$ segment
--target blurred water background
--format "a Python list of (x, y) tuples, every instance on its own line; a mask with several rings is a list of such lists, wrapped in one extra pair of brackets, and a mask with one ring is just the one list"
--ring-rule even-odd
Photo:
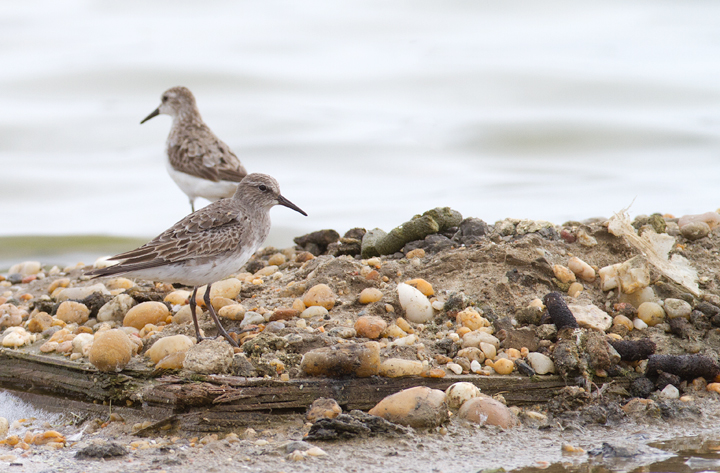
[(307, 218), (281, 207), (272, 210), (274, 226), (268, 245), (290, 246), (294, 236), (326, 227), (343, 232), (354, 226), (389, 229), (428, 209), (446, 205), (490, 223), (509, 216), (558, 222), (610, 215), (634, 202), (629, 214), (706, 212), (720, 207), (720, 48), (720, 3), (712, 1), (495, 2), (472, 0), (436, 1), (152, 1), (27, 0), (0, 3), (0, 238), (0, 257), (0, 270), (22, 259), (39, 259), (45, 263), (73, 263), (128, 248), (164, 230), (189, 212), (188, 200), (166, 173), (163, 150), (171, 119), (163, 115), (141, 126), (138, 122), (157, 107), (163, 90), (181, 84), (193, 90), (206, 123), (237, 153), (249, 171), (269, 173), (279, 180), (284, 195), (308, 212)]

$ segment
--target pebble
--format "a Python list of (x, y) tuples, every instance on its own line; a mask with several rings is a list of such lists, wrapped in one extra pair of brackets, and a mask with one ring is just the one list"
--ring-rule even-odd
[(56, 317), (61, 320), (69, 324), (71, 323), (82, 324), (88, 320), (90, 311), (85, 304), (73, 301), (65, 301), (60, 304), (57, 310)]
[[(182, 306), (172, 318), (172, 322), (175, 324), (183, 324), (192, 322), (192, 316), (189, 304), (184, 306)], [(198, 318), (203, 313), (202, 309), (197, 308)]]
[(629, 331), (633, 330), (634, 326), (632, 321), (627, 317), (626, 316), (621, 314), (622, 315), (618, 315), (613, 318), (613, 325), (619, 325), (624, 327)]
[(446, 367), (455, 374), (458, 375), (462, 374), (463, 370), (462, 366), (457, 363), (451, 362), (446, 364)]
[(2, 346), (16, 348), (34, 342), (36, 338), (36, 336), (21, 327), (10, 327), (3, 332)]
[(395, 324), (401, 329), (405, 332), (409, 334), (413, 334), (414, 330), (410, 324), (404, 319), (404, 318), (400, 317), (395, 320)]
[(492, 368), (500, 375), (506, 375), (511, 374), (515, 366), (514, 363), (510, 360), (506, 358), (499, 358), (492, 364)]
[(325, 284), (318, 284), (309, 289), (302, 299), (306, 307), (310, 307), (319, 306), (324, 308), (329, 311), (334, 307), (336, 301), (336, 297), (331, 288)]
[(381, 318), (376, 316), (360, 316), (354, 325), (354, 328), (358, 337), (362, 337), (372, 339), (378, 339), (387, 327), (387, 322)]
[(571, 284), (568, 288), (568, 294), (569, 296), (574, 298), (578, 296), (584, 289), (584, 288), (581, 283), (576, 282)]
[(417, 248), (410, 251), (406, 254), (406, 258), (408, 259), (419, 258), (424, 258), (426, 254), (425, 250), (421, 248)]
[(472, 383), (468, 382), (459, 382), (451, 385), (445, 390), (446, 400), (449, 407), (453, 409), (458, 409), (468, 400), (479, 396), (481, 392), (479, 388)]
[(494, 336), (483, 331), (478, 330), (474, 330), (467, 333), (462, 336), (462, 347), (465, 348), (472, 347), (476, 347), (482, 349), (479, 344), (484, 343), (491, 344), (495, 349), (499, 348), (500, 342), (498, 338)]
[(635, 318), (633, 321), (633, 325), (635, 329), (640, 330), (644, 330), (642, 329), (648, 328), (648, 326), (644, 321), (639, 318)]
[(36, 333), (40, 333), (50, 328), (53, 320), (51, 316), (45, 312), (39, 312), (34, 315), (28, 322), (27, 329), (31, 332)]
[(92, 344), (94, 341), (94, 335), (87, 333), (80, 333), (73, 338), (72, 343), (72, 349), (73, 353), (77, 353), (84, 356), (88, 354)]
[(121, 371), (131, 359), (135, 345), (124, 331), (117, 329), (112, 329), (96, 333), (94, 339), (92, 346), (89, 352), (89, 360), (98, 370), (106, 372), (112, 372)]
[(720, 215), (716, 212), (705, 212), (707, 213), (692, 215), (685, 215), (679, 218), (677, 223), (680, 228), (692, 222), (700, 221), (706, 223), (711, 229), (717, 227), (720, 223)]
[(375, 288), (366, 288), (361, 291), (358, 299), (360, 304), (368, 304), (380, 301), (383, 295), (379, 289)]
[(611, 316), (601, 309), (593, 304), (586, 305), (576, 304), (568, 304), (568, 307), (574, 316), (577, 322), (580, 327), (594, 329), (603, 332), (609, 329), (612, 325), (613, 320)]
[(651, 327), (664, 322), (665, 318), (665, 311), (660, 305), (654, 302), (644, 302), (639, 307), (637, 317)]
[(128, 289), (137, 285), (135, 282), (127, 278), (122, 277), (118, 277), (110, 280), (105, 283), (108, 290)]
[(679, 390), (673, 385), (672, 384), (668, 384), (660, 393), (660, 397), (666, 399), (679, 399), (680, 395)]
[(287, 257), (283, 254), (281, 253), (277, 253), (273, 255), (268, 259), (268, 264), (271, 266), (279, 267), (287, 261)]
[(413, 360), (409, 360), (397, 358), (391, 358), (383, 361), (380, 365), (378, 374), (381, 376), (393, 378), (397, 377), (414, 376), (420, 376), (426, 369), (422, 362)]
[(240, 324), (240, 327), (243, 328), (249, 325), (256, 325), (261, 324), (265, 322), (265, 318), (260, 314), (256, 312), (252, 311), (247, 311), (249, 312), (245, 312), (244, 316)]
[(358, 377), (368, 377), (378, 374), (380, 365), (380, 346), (378, 342), (367, 342), (363, 344), (346, 344), (320, 348), (308, 351), (303, 356), (300, 367), (305, 373), (311, 376), (339, 377), (349, 375), (354, 375)]
[(617, 268), (617, 275), (622, 292), (626, 294), (631, 294), (638, 290), (649, 286), (650, 282), (650, 278), (649, 265), (646, 257), (641, 255), (630, 259), (620, 264)]
[[(222, 297), (230, 299), (236, 299), (242, 288), (242, 282), (236, 278), (227, 278), (229, 279), (222, 280), (212, 284), (210, 294), (210, 300), (216, 297)], [(198, 305), (205, 307), (204, 299), (204, 295), (207, 289), (207, 286), (202, 286), (197, 290), (196, 298)]]
[(687, 302), (681, 299), (667, 298), (664, 302), (664, 310), (667, 316), (671, 319), (681, 317), (689, 319), (692, 312), (692, 306)]
[(156, 364), (169, 355), (186, 351), (195, 344), (195, 340), (185, 335), (175, 335), (158, 339), (144, 354), (148, 357)]
[(435, 293), (433, 288), (431, 284), (425, 280), (420, 278), (416, 278), (405, 282), (405, 284), (409, 285), (418, 289), (421, 293), (427, 297), (433, 296)]
[(706, 237), (711, 232), (711, 227), (706, 223), (702, 221), (694, 221), (686, 224), (680, 227), (680, 234), (685, 238), (692, 241), (700, 239)]
[(130, 296), (126, 294), (119, 294), (101, 307), (98, 312), (97, 317), (98, 322), (122, 321), (129, 310), (136, 305), (136, 301)]
[(426, 296), (419, 290), (407, 284), (399, 283), (397, 286), (397, 290), (400, 304), (405, 312), (405, 318), (409, 321), (415, 323), (425, 323), (433, 319), (434, 315), (434, 310)]
[(23, 318), (27, 315), (26, 311), (17, 307), (11, 303), (0, 304), (0, 328), (19, 326), (22, 322)]
[(465, 420), (482, 425), (491, 425), (498, 426), (504, 429), (512, 428), (519, 424), (517, 417), (503, 403), (482, 394), (477, 397), (470, 399), (463, 404), (458, 413), (458, 417)]
[(14, 265), (9, 269), (8, 273), (11, 274), (20, 273), (23, 277), (25, 276), (38, 274), (42, 269), (40, 262), (34, 261), (28, 261), (20, 263)]
[(140, 330), (147, 324), (152, 324), (156, 325), (162, 322), (166, 322), (167, 317), (170, 316), (170, 312), (165, 304), (157, 301), (147, 301), (139, 304), (131, 308), (126, 314), (123, 320), (123, 326), (128, 327), (133, 327)]
[(594, 269), (587, 263), (580, 259), (576, 257), (572, 257), (568, 262), (568, 267), (576, 276), (584, 281), (589, 282), (593, 282), (596, 278), (596, 273)]
[(533, 369), (538, 375), (542, 375), (550, 373), (555, 373), (555, 367), (553, 362), (551, 358), (544, 354), (536, 352), (532, 352), (527, 355), (528, 361)]
[(385, 329), (381, 335), (384, 338), (400, 338), (404, 337), (409, 334), (395, 324), (391, 324)]
[(310, 405), (306, 413), (306, 419), (310, 422), (314, 422), (319, 419), (324, 418), (329, 419), (333, 419), (342, 413), (342, 409), (334, 399), (328, 398), (318, 398)]
[(70, 299), (75, 300), (82, 300), (90, 296), (96, 292), (107, 295), (111, 294), (104, 284), (98, 283), (93, 285), (81, 287), (71, 287), (63, 289), (53, 296), (60, 302), (65, 301)]
[(315, 317), (323, 317), (328, 315), (328, 311), (325, 307), (319, 306), (311, 306), (301, 312), (300, 315), (301, 318), (305, 318), (307, 319)]
[(192, 292), (185, 290), (176, 290), (167, 294), (163, 300), (163, 301), (171, 304), (172, 305), (186, 305), (189, 301), (190, 296), (191, 298)]
[(244, 306), (240, 304), (232, 304), (230, 305), (226, 305), (221, 308), (217, 311), (218, 316), (230, 320), (243, 320), (246, 313), (246, 310)]
[(270, 315), (269, 320), (270, 321), (289, 320), (300, 316), (301, 311), (291, 308), (278, 308)]
[(652, 287), (646, 287), (636, 291), (631, 294), (620, 293), (618, 299), (619, 303), (630, 303), (633, 307), (638, 308), (644, 302), (653, 302), (657, 300), (655, 293)]
[(552, 268), (555, 276), (561, 283), (566, 284), (570, 282), (575, 282), (576, 278), (575, 274), (568, 268), (564, 266), (555, 264)]
[(234, 351), (232, 346), (223, 338), (206, 339), (199, 343), (192, 346), (188, 349), (182, 366), (187, 370), (202, 374), (221, 374), (228, 373), (232, 365)]
[(401, 391), (385, 398), (369, 411), (369, 414), (379, 416), (391, 422), (416, 428), (429, 428), (436, 427), (447, 421), (449, 415), (445, 395), (443, 391), (422, 386), (418, 386)]
[(469, 347), (461, 349), (457, 352), (457, 356), (465, 358), (471, 361), (476, 361), (480, 363), (483, 363), (485, 359), (485, 355), (479, 348), (475, 347)]
[(70, 283), (70, 279), (68, 278), (59, 278), (54, 281), (49, 285), (47, 290), (48, 294), (52, 294), (56, 289), (61, 288), (66, 288), (68, 287)]
[(592, 247), (598, 244), (597, 240), (592, 236), (587, 233), (585, 229), (579, 228), (576, 234), (576, 241), (581, 245), (585, 247)]
[(269, 265), (262, 268), (256, 272), (253, 276), (255, 278), (260, 278), (272, 275), (278, 271), (278, 266), (276, 265)]
[(479, 346), (480, 350), (484, 353), (486, 360), (494, 360), (496, 356), (496, 347), (492, 344), (485, 342), (481, 342)]
[(456, 323), (461, 326), (466, 327), (472, 331), (479, 329), (483, 327), (489, 327), (490, 325), (489, 321), (486, 319), (476, 310), (474, 308), (468, 307), (456, 315)]

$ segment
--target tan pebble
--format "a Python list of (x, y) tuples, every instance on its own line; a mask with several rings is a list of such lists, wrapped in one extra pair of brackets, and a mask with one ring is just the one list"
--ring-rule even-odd
[(219, 309), (217, 313), (219, 317), (225, 318), (231, 320), (242, 320), (246, 312), (245, 307), (240, 304), (234, 303), (230, 305), (226, 305)]
[(505, 429), (512, 428), (519, 424), (517, 417), (504, 405), (500, 402), (482, 394), (479, 396), (468, 400), (463, 404), (458, 413), (459, 418), (483, 425), (495, 425)]
[(422, 373), (421, 376), (429, 378), (442, 378), (446, 376), (446, 372), (442, 369), (440, 368), (434, 368), (429, 370)]
[(168, 355), (178, 352), (186, 351), (194, 345), (194, 340), (186, 335), (176, 335), (172, 336), (164, 337), (158, 340), (145, 352), (145, 356), (149, 357), (154, 363), (157, 363)]
[(366, 288), (361, 291), (358, 301), (362, 304), (366, 304), (373, 303), (378, 301), (382, 298), (383, 294), (379, 289), (373, 288)]
[(407, 336), (408, 334), (403, 330), (395, 324), (391, 324), (382, 332), (381, 336), (384, 338), (398, 338)]
[(297, 254), (295, 258), (295, 261), (299, 263), (304, 263), (313, 259), (315, 259), (315, 256), (310, 253), (306, 251), (302, 251)]
[(406, 256), (408, 259), (417, 258), (424, 258), (425, 256), (425, 250), (421, 248), (417, 248), (408, 252)]
[(428, 282), (420, 278), (415, 278), (404, 283), (414, 287), (428, 297), (434, 295), (434, 291), (432, 285)]
[(85, 304), (73, 301), (66, 301), (61, 303), (57, 310), (56, 317), (61, 320), (67, 323), (74, 323), (81, 324), (86, 322), (89, 317), (90, 311)]
[(164, 369), (171, 370), (182, 369), (185, 358), (187, 351), (179, 351), (168, 355), (156, 363), (155, 368), (158, 369)]
[(365, 261), (364, 262), (365, 265), (378, 269), (380, 269), (382, 264), (380, 258), (376, 257), (372, 257)]
[(213, 307), (216, 311), (218, 311), (222, 308), (229, 305), (234, 305), (238, 303), (234, 299), (224, 298), (226, 297), (217, 296), (219, 297), (214, 297), (211, 301), (211, 303)]
[(323, 317), (327, 315), (328, 311), (324, 307), (318, 306), (311, 306), (300, 313), (300, 317), (304, 318)]
[(314, 401), (307, 410), (305, 417), (309, 422), (314, 422), (319, 419), (324, 418), (329, 419), (333, 419), (342, 413), (342, 409), (334, 399), (328, 398), (319, 398)]
[(266, 277), (271, 275), (278, 271), (278, 267), (274, 265), (269, 265), (257, 271), (254, 275), (254, 277), (259, 278)]
[(44, 331), (51, 327), (53, 318), (45, 312), (39, 312), (30, 319), (28, 323), (28, 331), (35, 333), (39, 333)]
[(444, 392), (439, 390), (422, 386), (418, 386), (401, 391), (385, 398), (368, 412), (370, 414), (382, 417), (392, 422), (417, 428), (425, 428), (438, 426), (448, 419), (448, 412)]
[(613, 318), (613, 325), (618, 325), (626, 327), (628, 331), (632, 331), (634, 327), (632, 320), (631, 320), (627, 317), (623, 315), (618, 315)]
[(395, 308), (390, 304), (385, 304), (385, 309), (387, 313), (393, 313), (395, 312)]
[(191, 296), (191, 292), (186, 290), (176, 290), (171, 292), (165, 296), (164, 301), (173, 305), (184, 305), (188, 304), (190, 296)]
[(366, 377), (377, 375), (380, 367), (380, 346), (378, 342), (371, 341), (361, 344), (349, 344), (320, 348), (308, 351), (303, 356), (300, 367), (307, 374), (311, 376), (321, 376), (338, 377), (352, 374), (358, 377)]
[(41, 352), (45, 353), (49, 353), (55, 351), (59, 345), (59, 342), (54, 342), (48, 341), (39, 347), (41, 348), (39, 348)]
[(522, 357), (527, 357), (529, 353), (529, 349), (526, 347), (521, 347), (520, 352)]
[(277, 253), (273, 255), (268, 259), (268, 264), (271, 266), (279, 266), (283, 264), (287, 261), (287, 257), (283, 254), (281, 253)]
[(302, 313), (299, 310), (291, 308), (277, 308), (272, 314), (269, 319), (269, 321), (285, 320), (289, 320), (297, 317)]
[(409, 334), (413, 334), (415, 332), (407, 320), (401, 317), (400, 317), (395, 320), (395, 324), (401, 329), (407, 333)]
[(563, 453), (576, 454), (581, 454), (585, 453), (585, 450), (579, 447), (574, 446), (569, 444), (563, 444), (562, 447), (562, 451)]
[(290, 377), (288, 373), (284, 373), (280, 375), (280, 380), (284, 382), (286, 382), (290, 380)]
[(133, 327), (140, 330), (149, 323), (154, 324), (165, 321), (170, 312), (165, 304), (157, 301), (147, 301), (139, 304), (131, 308), (126, 314), (123, 320), (123, 326), (128, 327)]
[(584, 288), (581, 283), (575, 282), (569, 286), (568, 291), (568, 295), (571, 297), (577, 297), (584, 289)]
[(302, 300), (298, 298), (293, 301), (292, 308), (301, 312), (305, 310), (307, 308), (306, 306)]
[(377, 339), (387, 327), (387, 323), (382, 318), (375, 316), (362, 316), (355, 322), (354, 327), (358, 337), (362, 337), (372, 339)]
[(109, 372), (120, 371), (125, 367), (130, 360), (135, 346), (128, 336), (124, 331), (117, 329), (113, 329), (97, 333), (89, 354), (89, 361), (97, 368), (101, 371)]
[(68, 278), (61, 278), (54, 281), (49, 285), (47, 290), (48, 294), (52, 294), (56, 289), (60, 288), (64, 288), (68, 287), (70, 283), (70, 279)]
[(614, 340), (623, 340), (622, 336), (616, 333), (609, 333), (605, 335), (607, 338), (611, 338)]
[(503, 375), (511, 374), (514, 368), (514, 363), (510, 360), (506, 358), (499, 358), (493, 363), (492, 367), (498, 374)]
[(457, 352), (457, 356), (465, 358), (471, 362), (476, 361), (482, 364), (485, 360), (485, 355), (479, 348), (475, 347), (470, 347), (466, 348), (462, 348)]
[(484, 342), (481, 342), (479, 346), (480, 350), (485, 354), (486, 359), (492, 360), (495, 359), (496, 355), (496, 347), (492, 344)]
[(51, 442), (61, 443), (65, 443), (65, 437), (57, 431), (50, 430), (52, 431), (46, 431), (38, 434), (33, 437), (32, 442), (25, 442), (30, 443), (37, 445), (43, 445), (47, 444)]
[(460, 312), (456, 316), (456, 323), (463, 327), (467, 327), (470, 331), (478, 329), (484, 327), (488, 327), (490, 324), (488, 320), (481, 316), (479, 312), (473, 308), (470, 307)]
[(713, 382), (715, 383), (710, 383), (706, 386), (706, 390), (709, 391), (713, 391), (717, 393), (720, 393), (720, 382)]
[[(210, 295), (211, 300), (216, 297), (222, 297), (230, 299), (236, 299), (242, 288), (242, 282), (236, 278), (227, 278), (229, 279), (222, 280), (212, 284)], [(208, 286), (203, 286), (198, 289), (196, 297), (198, 305), (205, 307), (204, 296)]]
[(122, 277), (112, 279), (105, 283), (106, 288), (109, 290), (124, 289), (128, 289), (137, 285), (135, 282), (129, 279)]
[(651, 327), (663, 322), (665, 319), (665, 313), (662, 307), (658, 304), (654, 302), (643, 302), (638, 308), (638, 318), (644, 322)]
[(596, 278), (596, 273), (594, 269), (587, 263), (580, 259), (576, 257), (572, 257), (568, 262), (568, 267), (576, 276), (584, 281), (589, 282), (593, 282)]
[(334, 307), (336, 299), (335, 295), (330, 287), (325, 284), (318, 284), (309, 289), (303, 298), (303, 302), (307, 307), (320, 306), (328, 310), (332, 309)]
[(461, 337), (462, 337), (466, 334), (471, 332), (472, 330), (468, 327), (462, 326), (456, 330), (457, 335)]
[(394, 377), (417, 376), (423, 373), (425, 370), (423, 363), (419, 361), (396, 358), (392, 358), (385, 360), (380, 364), (379, 375), (386, 377)]
[(52, 335), (48, 341), (52, 342), (56, 342), (60, 343), (68, 340), (72, 340), (75, 336), (68, 329), (64, 328), (59, 330)]
[(369, 281), (375, 281), (379, 280), (380, 276), (380, 273), (376, 270), (369, 270), (365, 276), (365, 279)]
[(506, 353), (511, 360), (513, 360), (513, 361), (522, 357), (522, 355), (520, 351), (514, 348), (510, 348), (506, 350)]
[(576, 281), (576, 277), (574, 273), (568, 268), (564, 266), (560, 265), (553, 265), (552, 269), (555, 276), (559, 281), (563, 283), (567, 283)]

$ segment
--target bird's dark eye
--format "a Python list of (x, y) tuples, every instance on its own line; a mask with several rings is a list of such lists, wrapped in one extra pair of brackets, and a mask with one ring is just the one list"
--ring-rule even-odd
[(167, 96), (163, 96), (162, 99), (162, 103), (163, 103), (167, 102), (168, 98)]
[(259, 185), (258, 189), (264, 192), (268, 190), (267, 186), (265, 185)]

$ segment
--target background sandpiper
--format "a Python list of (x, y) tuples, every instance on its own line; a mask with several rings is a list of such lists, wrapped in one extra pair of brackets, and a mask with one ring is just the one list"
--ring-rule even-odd
[(214, 202), (222, 198), (231, 197), (235, 192), (238, 183), (246, 176), (247, 172), (237, 157), (224, 142), (219, 139), (203, 121), (196, 104), (193, 94), (186, 87), (173, 87), (162, 93), (160, 106), (141, 121), (141, 124), (160, 114), (170, 115), (174, 120), (167, 140), (167, 168), (170, 175), (183, 192), (188, 196), (193, 213), (195, 199), (199, 196)]
[(202, 340), (196, 315), (196, 295), (198, 287), (208, 284), (203, 299), (220, 334), (236, 347), (236, 342), (223, 328), (211, 304), (210, 295), (211, 284), (238, 272), (265, 240), (271, 227), (269, 212), (272, 207), (279, 204), (307, 215), (304, 211), (281, 195), (278, 183), (274, 178), (264, 174), (250, 174), (242, 180), (232, 198), (219, 200), (196, 212), (189, 215), (149, 242), (138, 248), (109, 258), (120, 263), (105, 268), (89, 271), (88, 275), (98, 277), (122, 274), (133, 277), (169, 283), (178, 283), (194, 287), (189, 303), (198, 341)]

